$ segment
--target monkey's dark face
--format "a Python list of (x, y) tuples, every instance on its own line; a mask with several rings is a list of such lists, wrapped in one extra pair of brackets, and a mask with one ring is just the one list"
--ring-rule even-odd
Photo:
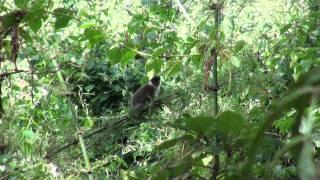
[(160, 84), (160, 77), (158, 76), (154, 76), (151, 80), (152, 84), (156, 87), (158, 87)]

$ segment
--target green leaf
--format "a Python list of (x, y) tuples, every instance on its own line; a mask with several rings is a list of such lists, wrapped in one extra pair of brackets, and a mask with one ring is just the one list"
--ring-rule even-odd
[(292, 24), (291, 23), (286, 25), (280, 29), (280, 34), (283, 34), (284, 33), (291, 28)]
[(172, 123), (168, 122), (164, 124), (166, 126), (181, 130), (182, 130), (189, 133), (193, 133), (191, 130), (184, 125), (182, 125), (178, 123)]
[(243, 48), (246, 43), (244, 40), (239, 40), (241, 41), (237, 41), (234, 49), (235, 53), (236, 53), (243, 49)]
[(182, 63), (178, 60), (174, 60), (176, 61), (169, 61), (169, 62), (166, 66), (166, 70), (165, 68), (164, 73), (168, 76), (172, 76), (176, 74), (180, 71), (182, 70)]
[(37, 33), (41, 27), (42, 25), (42, 20), (40, 19), (29, 19), (28, 24), (31, 29), (34, 33)]
[(56, 19), (55, 26), (54, 25), (55, 29), (56, 30), (66, 27), (71, 19), (72, 19), (72, 11), (68, 9), (62, 8), (58, 8), (54, 10), (53, 13)]
[(102, 32), (94, 28), (87, 28), (89, 29), (85, 29), (84, 34), (86, 39), (91, 39), (95, 37), (95, 36), (99, 36), (101, 33)]
[(209, 34), (209, 36), (210, 40), (215, 41), (216, 41), (216, 32), (217, 32), (215, 28), (212, 28)]
[(160, 151), (166, 149), (168, 149), (174, 146), (178, 143), (184, 141), (194, 140), (194, 137), (190, 135), (185, 135), (181, 136), (181, 137), (169, 140), (163, 142), (152, 150), (155, 151)]
[(158, 48), (152, 53), (152, 57), (155, 58), (159, 57), (159, 56), (164, 54), (166, 52), (167, 48), (161, 47), (162, 48)]
[(14, 0), (14, 2), (16, 6), (17, 7), (21, 9), (24, 9), (27, 5), (28, 0)]
[(231, 64), (236, 67), (239, 68), (240, 66), (240, 59), (238, 57), (234, 56), (232, 56), (230, 60), (231, 60)]
[(312, 59), (307, 59), (303, 60), (300, 62), (302, 69), (304, 72), (308, 72), (312, 65), (314, 65), (314, 60)]
[(119, 63), (122, 57), (122, 49), (119, 47), (113, 47), (109, 50), (108, 54), (108, 58), (109, 56), (110, 61), (113, 65)]
[(3, 19), (1, 25), (2, 25), (4, 29), (6, 29), (16, 24), (22, 19), (25, 17), (26, 13), (21, 11), (15, 11), (8, 13), (4, 15), (3, 14)]
[(91, 129), (93, 127), (94, 123), (94, 122), (91, 118), (87, 118), (85, 121), (84, 126), (86, 129)]
[(55, 31), (56, 30), (66, 27), (71, 19), (72, 18), (66, 17), (62, 17), (64, 18), (57, 18), (54, 26), (55, 27)]
[(185, 156), (182, 160), (170, 167), (169, 171), (171, 176), (174, 177), (181, 175), (187, 172), (191, 169), (193, 161), (192, 160), (190, 156), (188, 155), (189, 156)]
[(89, 29), (85, 29), (84, 34), (86, 39), (88, 39), (91, 44), (92, 45), (93, 45), (103, 40), (104, 39), (104, 35), (99, 29), (93, 28), (87, 28)]
[(183, 118), (181, 119), (183, 124), (185, 125), (185, 127), (199, 135), (202, 135), (206, 133), (216, 122), (215, 118), (207, 116), (204, 116), (192, 117), (189, 115), (185, 114)]
[(65, 17), (70, 17), (71, 19), (70, 15), (71, 17), (73, 13), (70, 9), (62, 8), (58, 8), (54, 10), (53, 13), (56, 18)]
[(48, 2), (47, 2), (44, 0), (34, 0), (31, 8), (32, 10), (33, 11), (42, 9), (47, 8), (48, 8), (48, 4), (49, 6)]
[(94, 84), (90, 84), (86, 86), (85, 87), (86, 92), (89, 92), (96, 87)]
[(226, 111), (222, 113), (217, 117), (217, 126), (216, 126), (218, 130), (225, 134), (230, 134), (235, 135), (239, 133), (241, 131), (245, 124), (245, 120), (241, 115), (241, 114), (231, 111)]
[(25, 130), (21, 132), (23, 133), (22, 134), (25, 139), (34, 140), (35, 140), (36, 136), (33, 131), (29, 130)]
[(194, 118), (188, 118), (186, 122), (186, 126), (190, 128), (192, 130), (196, 132), (200, 135), (202, 135), (210, 129), (215, 122), (215, 119), (211, 117), (201, 116)]
[(33, 41), (31, 36), (28, 32), (21, 28), (19, 28), (19, 32), (22, 38), (27, 42), (32, 43)]
[(281, 119), (280, 119), (275, 122), (275, 127), (278, 128), (281, 134), (285, 134), (285, 133), (289, 132), (293, 125), (295, 121), (296, 120), (292, 117), (285, 117)]
[(225, 39), (225, 35), (223, 31), (221, 31), (219, 35), (220, 41), (224, 41)]
[(81, 25), (80, 26), (81, 30), (82, 29), (92, 28), (97, 26), (97, 24), (93, 22), (88, 22), (84, 23)]
[(153, 72), (150, 74), (158, 74), (161, 70), (161, 66), (162, 68), (163, 63), (162, 59), (158, 58), (154, 58), (156, 59), (148, 59), (145, 65), (146, 71), (149, 72)]
[(193, 64), (198, 67), (201, 65), (203, 57), (204, 56), (199, 54), (197, 55), (191, 55), (190, 57)]
[(121, 60), (121, 64), (124, 65), (128, 63), (129, 61), (130, 63), (130, 60), (134, 59), (134, 58), (137, 53), (134, 51), (128, 51), (127, 53), (122, 56)]

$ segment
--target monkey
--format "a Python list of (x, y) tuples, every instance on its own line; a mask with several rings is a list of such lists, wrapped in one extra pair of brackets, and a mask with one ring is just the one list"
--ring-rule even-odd
[(132, 117), (135, 115), (139, 115), (146, 110), (151, 107), (152, 104), (155, 97), (157, 97), (159, 93), (161, 84), (160, 77), (161, 76), (154, 76), (148, 83), (141, 87), (134, 93), (130, 103), (130, 111), (129, 116)]

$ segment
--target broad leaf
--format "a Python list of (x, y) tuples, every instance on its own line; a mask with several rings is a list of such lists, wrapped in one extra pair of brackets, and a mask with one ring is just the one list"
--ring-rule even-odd
[(121, 60), (121, 64), (124, 65), (128, 63), (129, 61), (130, 63), (130, 60), (134, 59), (134, 58), (137, 53), (133, 51), (128, 51), (127, 53), (122, 56)]
[(163, 142), (155, 148), (154, 149), (153, 151), (160, 151), (166, 149), (168, 149), (174, 146), (178, 143), (184, 141), (194, 140), (194, 137), (190, 135), (185, 135), (181, 136), (181, 137), (169, 140)]
[(93, 45), (103, 40), (104, 39), (104, 35), (99, 29), (93, 28), (87, 28), (89, 29), (85, 29), (84, 34), (86, 39), (88, 39), (91, 45)]
[(27, 42), (32, 43), (33, 39), (32, 41), (32, 38), (28, 32), (21, 28), (19, 28), (19, 32), (22, 38)]
[(233, 135), (237, 134), (241, 131), (245, 124), (245, 119), (238, 113), (231, 111), (226, 111), (222, 113), (217, 117), (217, 129), (224, 134), (233, 134)]
[(237, 41), (235, 45), (235, 48), (234, 49), (236, 53), (243, 49), (244, 46), (246, 42), (242, 40), (238, 41)]
[(56, 30), (66, 27), (71, 19), (72, 19), (72, 11), (68, 9), (62, 8), (58, 8), (54, 10), (53, 13), (56, 18), (55, 27), (54, 25), (55, 29)]
[(200, 66), (203, 58), (203, 55), (197, 54), (199, 55), (191, 55), (190, 58), (193, 64), (198, 67)]
[(240, 59), (235, 56), (232, 56), (230, 60), (231, 60), (231, 64), (238, 68), (240, 67)]
[(41, 28), (42, 24), (42, 20), (41, 19), (37, 19), (36, 18), (32, 19), (29, 19), (28, 23), (31, 30), (35, 33), (37, 33), (40, 28)]
[(17, 7), (21, 9), (23, 9), (27, 6), (28, 0), (14, 0), (14, 2)]
[(122, 55), (122, 49), (119, 47), (114, 47), (110, 49), (108, 53), (108, 58), (109, 56), (110, 61), (113, 65), (119, 63), (121, 61)]
[(152, 71), (153, 74), (156, 74), (160, 72), (161, 70), (161, 66), (162, 68), (163, 63), (162, 59), (158, 58), (154, 58), (156, 59), (148, 59), (148, 61), (147, 61), (145, 66), (147, 71), (150, 72)]
[(186, 114), (181, 120), (183, 125), (188, 129), (194, 132), (198, 135), (202, 135), (206, 133), (215, 123), (216, 122), (215, 118), (207, 116), (205, 116), (191, 117), (191, 116)]
[(161, 48), (157, 48), (152, 54), (152, 57), (155, 58), (159, 57), (159, 56), (164, 54), (167, 50), (166, 48), (162, 47)]
[(182, 63), (178, 60), (174, 60), (176, 61), (171, 61), (166, 65), (166, 69), (164, 71), (167, 76), (172, 76), (176, 74), (182, 70)]

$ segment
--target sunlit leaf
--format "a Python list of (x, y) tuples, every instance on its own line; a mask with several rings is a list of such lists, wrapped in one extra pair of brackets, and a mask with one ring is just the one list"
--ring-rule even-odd
[(95, 27), (97, 26), (97, 24), (93, 22), (87, 22), (80, 25), (81, 30), (82, 29), (85, 29)]
[(232, 56), (230, 60), (231, 60), (231, 64), (238, 68), (240, 67), (240, 59), (238, 57), (234, 56)]
[(30, 140), (34, 140), (36, 137), (35, 133), (33, 131), (29, 130), (26, 130), (22, 131), (22, 133), (23, 137)]
[(86, 129), (91, 129), (93, 127), (94, 123), (94, 122), (91, 118), (87, 118), (85, 121), (84, 126)]

